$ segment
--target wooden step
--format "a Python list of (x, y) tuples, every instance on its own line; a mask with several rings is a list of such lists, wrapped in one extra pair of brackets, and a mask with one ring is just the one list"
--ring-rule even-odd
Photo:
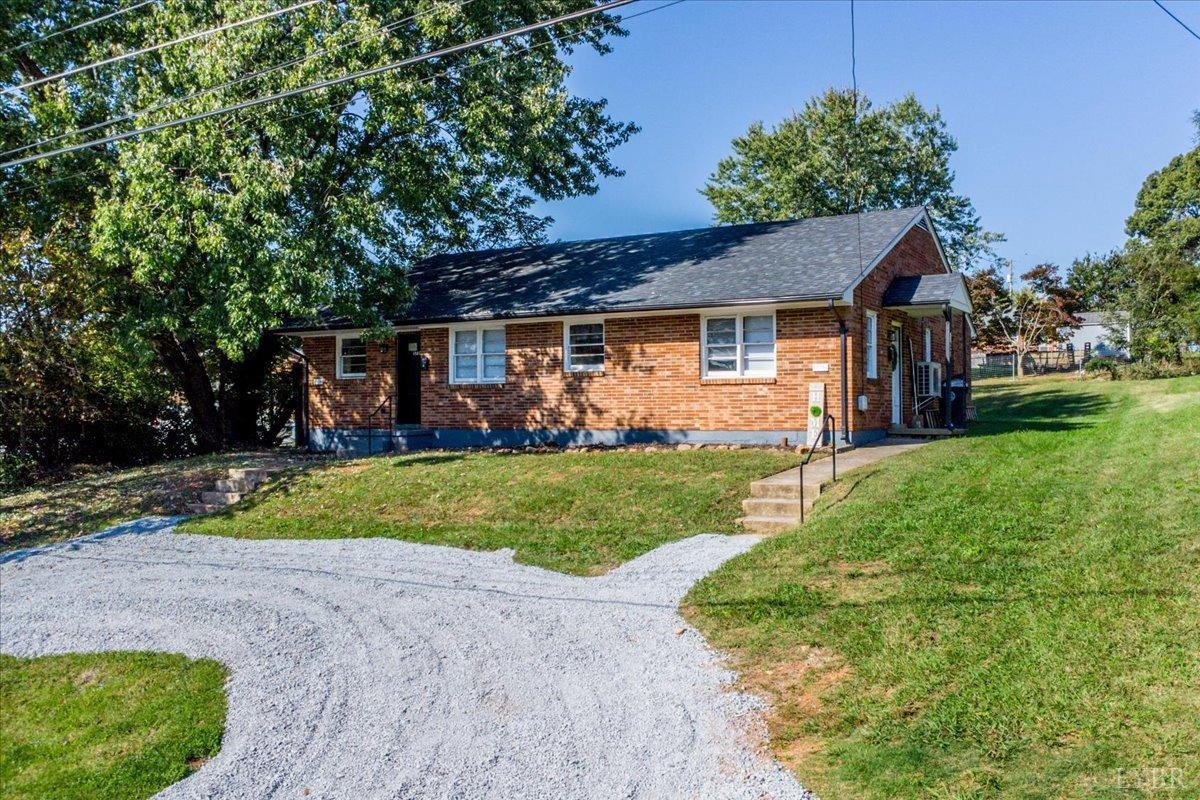
[(207, 491), (201, 493), (201, 502), (205, 504), (209, 504), (217, 506), (225, 506), (234, 504), (242, 499), (242, 494), (237, 492)]
[(788, 517), (758, 516), (748, 516), (737, 519), (738, 523), (748, 532), (755, 533), (774, 533), (792, 529), (798, 524), (798, 520)]

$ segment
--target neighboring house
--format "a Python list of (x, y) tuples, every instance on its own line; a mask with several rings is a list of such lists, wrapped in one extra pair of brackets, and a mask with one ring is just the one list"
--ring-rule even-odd
[(1122, 316), (1105, 312), (1083, 312), (1075, 315), (1082, 321), (1078, 328), (1066, 328), (1062, 329), (1063, 343), (1059, 346), (1065, 348), (1069, 343), (1077, 360), (1094, 356), (1118, 358), (1128, 358), (1129, 353), (1126, 345), (1119, 346), (1113, 343), (1115, 330), (1123, 331), (1124, 341), (1128, 342), (1130, 338), (1129, 326)]
[(920, 207), (843, 216), (720, 227), (438, 256), (421, 262), (409, 274), (417, 295), (405, 313), (394, 318), (395, 339), (369, 343), (336, 319), (276, 331), (301, 336), (307, 362), (305, 427), (311, 448), (365, 451), (369, 437), (378, 452), (383, 441), (400, 448), (673, 442), (795, 444), (806, 441), (812, 386), (823, 388), (826, 409), (853, 443), (882, 438), (891, 426), (914, 424), (915, 380), (930, 394), (935, 371), (913, 362), (940, 363), (945, 377), (963, 373), (970, 347), (970, 304), (962, 276), (949, 270), (928, 213)]

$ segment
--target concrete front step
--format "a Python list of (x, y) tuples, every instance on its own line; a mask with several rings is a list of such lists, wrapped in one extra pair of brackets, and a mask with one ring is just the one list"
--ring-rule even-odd
[(242, 478), (235, 479), (220, 479), (215, 482), (215, 488), (217, 492), (246, 493), (253, 491), (262, 482), (258, 479)]
[(787, 517), (759, 516), (745, 516), (737, 520), (745, 531), (752, 533), (775, 533), (791, 529), (798, 524), (798, 519)]
[[(801, 512), (802, 504), (799, 499), (779, 498), (764, 498), (752, 497), (742, 501), (743, 512), (750, 517), (761, 516), (799, 518)], [(814, 495), (808, 494), (803, 503), (804, 511), (810, 510), (815, 499)]]
[(233, 504), (241, 500), (243, 494), (236, 492), (206, 491), (201, 493), (201, 502), (205, 504), (210, 504), (218, 506), (225, 506)]
[[(799, 482), (795, 480), (783, 481), (765, 479), (751, 482), (751, 498), (776, 498), (799, 499), (801, 495)], [(812, 481), (806, 480), (803, 493), (805, 498), (814, 498), (820, 493), (822, 485), (820, 481)]]
[(192, 514), (204, 514), (223, 509), (226, 507), (207, 503), (196, 503), (187, 505), (188, 512)]
[(228, 478), (235, 480), (239, 480), (246, 479), (262, 481), (270, 478), (282, 472), (283, 467), (249, 467), (247, 468), (230, 468), (228, 471)]

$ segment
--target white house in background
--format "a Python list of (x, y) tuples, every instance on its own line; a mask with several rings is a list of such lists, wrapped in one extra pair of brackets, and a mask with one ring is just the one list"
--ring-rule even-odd
[(1130, 331), (1128, 322), (1122, 320), (1121, 316), (1110, 312), (1083, 312), (1076, 315), (1083, 321), (1080, 327), (1075, 329), (1064, 329), (1065, 343), (1072, 344), (1076, 359), (1083, 359), (1085, 355), (1116, 358), (1129, 358), (1128, 344), (1121, 346), (1114, 344), (1114, 328), (1120, 330), (1126, 343), (1130, 340)]

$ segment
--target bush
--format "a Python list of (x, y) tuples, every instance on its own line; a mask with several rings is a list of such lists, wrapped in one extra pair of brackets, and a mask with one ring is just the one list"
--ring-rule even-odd
[(1114, 358), (1101, 357), (1097, 357), (1086, 360), (1083, 365), (1083, 369), (1085, 373), (1092, 377), (1106, 377), (1112, 379), (1118, 379), (1118, 371), (1121, 365)]
[(18, 491), (25, 488), (33, 482), (36, 475), (36, 466), (34, 462), (17, 454), (0, 450), (0, 496)]
[(1200, 359), (1187, 358), (1179, 362), (1165, 361), (1140, 361), (1120, 366), (1114, 376), (1119, 379), (1130, 380), (1159, 379), (1200, 375)]

